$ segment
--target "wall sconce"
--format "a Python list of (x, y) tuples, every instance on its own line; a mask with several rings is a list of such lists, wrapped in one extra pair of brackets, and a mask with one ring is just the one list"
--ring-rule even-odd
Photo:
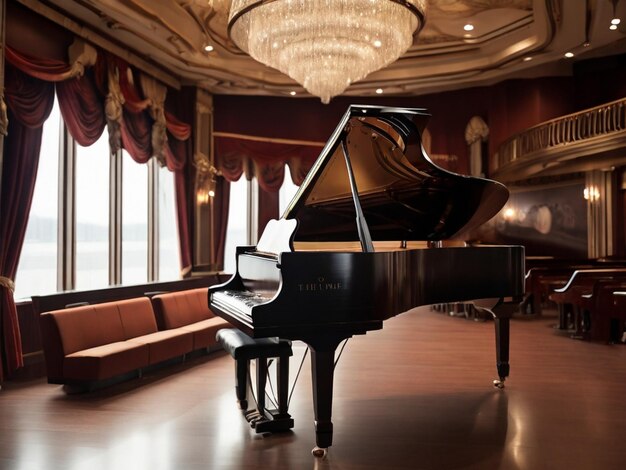
[(215, 177), (221, 176), (221, 172), (211, 164), (208, 157), (201, 153), (199, 153), (194, 156), (194, 162), (196, 169), (196, 184), (195, 182), (197, 203), (200, 204), (208, 204), (215, 195), (217, 181)]
[(516, 210), (510, 207), (504, 210), (502, 214), (503, 218), (508, 221), (511, 221), (515, 219), (517, 215)]
[(616, 30), (618, 29), (618, 25), (621, 23), (621, 19), (617, 16), (617, 5), (619, 1), (620, 0), (611, 0), (611, 1), (613, 8), (613, 13), (610, 26), (609, 27), (610, 30)]
[(584, 189), (583, 196), (585, 200), (591, 201), (592, 202), (596, 201), (600, 199), (600, 192), (598, 187), (596, 186), (590, 186), (585, 188)]

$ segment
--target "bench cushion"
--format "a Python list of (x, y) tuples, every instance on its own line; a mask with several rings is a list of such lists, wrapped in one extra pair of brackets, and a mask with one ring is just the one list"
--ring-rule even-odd
[(155, 316), (151, 301), (148, 297), (142, 297), (138, 298), (130, 299), (115, 302), (117, 307), (124, 330), (124, 338), (128, 339), (157, 332), (157, 325)]
[(218, 341), (229, 354), (235, 359), (249, 360), (259, 358), (284, 357), (292, 356), (291, 341), (277, 338), (262, 338), (254, 339), (239, 330), (232, 328), (218, 330), (216, 337)]
[(65, 379), (70, 381), (75, 380), (79, 381), (86, 380), (101, 380), (142, 368), (149, 365), (149, 345), (124, 341), (120, 341), (78, 351), (68, 355), (64, 359), (63, 371)]
[(116, 305), (112, 303), (82, 306), (48, 313), (47, 315), (52, 315), (56, 320), (64, 354), (68, 354), (106, 344), (124, 340), (125, 338), (124, 329)]
[(227, 321), (219, 317), (215, 317), (180, 327), (181, 330), (187, 331), (193, 334), (193, 348), (194, 350), (211, 347), (217, 344), (216, 335), (218, 330), (231, 326)]
[(160, 329), (170, 329), (177, 328), (214, 317), (215, 316), (208, 306), (208, 287), (188, 290), (157, 295), (152, 298), (158, 318), (159, 325)]
[(192, 332), (179, 330), (171, 330), (161, 331), (129, 339), (128, 342), (147, 345), (149, 350), (149, 364), (155, 364), (178, 356), (182, 356), (187, 353), (193, 350), (193, 336)]

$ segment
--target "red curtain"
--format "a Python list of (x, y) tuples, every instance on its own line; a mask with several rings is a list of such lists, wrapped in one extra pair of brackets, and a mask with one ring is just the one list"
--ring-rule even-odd
[(119, 82), (121, 91), (124, 98), (123, 116), (121, 124), (121, 133), (122, 145), (127, 151), (133, 160), (139, 163), (145, 163), (153, 156), (151, 137), (152, 121), (147, 111), (148, 102), (140, 96), (139, 92), (136, 88), (133, 81), (131, 81), (132, 71), (126, 62), (115, 57), (112, 61), (109, 61), (110, 66), (117, 67), (119, 71)]
[(92, 145), (100, 138), (106, 125), (103, 102), (103, 97), (98, 93), (92, 73), (88, 70), (83, 77), (77, 77), (73, 79), (57, 82), (56, 87), (60, 110), (69, 132), (79, 145), (85, 147)]
[(191, 138), (191, 127), (173, 118), (174, 113), (184, 121), (193, 122), (195, 115), (196, 92), (194, 88), (184, 86), (181, 90), (169, 92), (164, 106), (172, 112), (165, 111), (168, 134), (168, 144), (166, 148), (166, 163), (169, 169), (175, 172), (175, 182), (179, 247), (181, 262), (181, 272), (186, 275), (191, 269), (192, 265), (193, 227), (193, 202), (195, 197), (193, 193), (194, 187), (193, 183), (189, 186), (188, 182), (193, 182), (195, 177), (195, 169), (191, 162), (193, 162), (193, 143)]
[[(15, 278), (25, 234), (35, 185), (42, 136), (43, 124), (49, 115), (54, 101), (54, 84), (27, 75), (7, 63), (5, 69), (5, 94), (7, 103), (9, 120), (8, 135), (4, 140), (2, 177), (0, 203), (0, 276), (7, 280), (11, 280)], [(2, 335), (0, 339), (2, 343), (0, 367), (0, 381), (23, 365), (22, 349), (17, 312), (11, 291), (5, 283), (0, 283), (0, 308)]]
[(218, 178), (215, 192), (217, 193), (213, 199), (214, 207), (214, 225), (212, 234), (213, 252), (214, 259), (210, 261), (221, 270), (224, 266), (225, 244), (226, 234), (228, 222), (229, 205), (230, 197), (230, 183), (223, 178)]
[[(270, 192), (261, 188), (258, 192), (258, 228), (257, 237), (260, 238), (268, 222), (273, 219), (277, 219), (280, 217), (279, 208), (279, 192)], [(282, 185), (282, 178), (280, 182)]]
[(20, 52), (7, 45), (5, 51), (5, 60), (10, 63), (16, 68), (33, 77), (52, 82), (63, 80), (60, 76), (67, 73), (71, 70), (71, 65), (64, 62), (53, 59), (40, 58), (28, 55)]
[(184, 123), (167, 111), (165, 111), (166, 123), (168, 131), (177, 139), (180, 141), (184, 141), (188, 139), (191, 135), (191, 126)]

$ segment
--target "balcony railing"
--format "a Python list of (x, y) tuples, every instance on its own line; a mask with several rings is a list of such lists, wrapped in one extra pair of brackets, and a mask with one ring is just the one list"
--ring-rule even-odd
[(545, 122), (526, 130), (511, 137), (502, 144), (494, 156), (493, 162), (495, 167), (491, 170), (496, 173), (504, 167), (519, 162), (527, 162), (543, 155), (548, 151), (597, 138), (605, 138), (615, 133), (626, 131), (626, 98), (619, 100)]

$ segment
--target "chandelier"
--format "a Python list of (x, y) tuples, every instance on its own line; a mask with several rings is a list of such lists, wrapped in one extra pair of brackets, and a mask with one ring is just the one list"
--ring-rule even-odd
[(299, 83), (310, 93), (321, 98), (322, 103), (328, 103), (332, 97), (341, 94), (349, 85), (386, 66), (398, 59), (412, 44), (414, 35), (421, 30), (424, 24), (425, 0), (232, 0), (228, 26), (230, 37), (238, 47), (255, 59), (286, 74)]

